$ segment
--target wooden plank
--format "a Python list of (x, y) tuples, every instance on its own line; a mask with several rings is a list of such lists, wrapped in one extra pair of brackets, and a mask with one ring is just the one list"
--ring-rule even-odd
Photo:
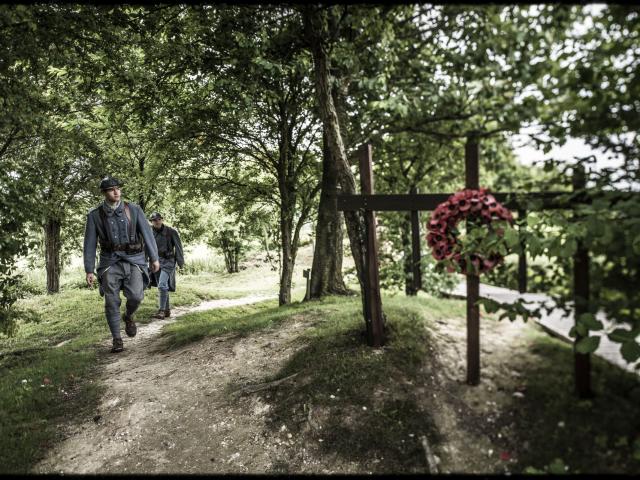
[[(475, 385), (479, 384), (480, 378), (480, 343), (479, 306), (477, 303), (479, 299), (479, 276), (475, 274), (467, 274), (467, 384), (471, 385)], [(477, 189), (479, 185), (479, 147), (477, 139), (474, 135), (468, 135), (465, 147), (465, 170), (466, 188), (471, 189)]]
[[(366, 239), (365, 244), (365, 314), (368, 344), (374, 347), (382, 347), (384, 339), (384, 326), (381, 299), (379, 279), (378, 248), (376, 230), (377, 225), (374, 211), (365, 208), (364, 215)], [(373, 194), (374, 188), (372, 158), (372, 148), (370, 144), (365, 144), (362, 148), (360, 159), (360, 170), (361, 190), (362, 194)]]
[(477, 303), (479, 299), (479, 287), (480, 283), (478, 275), (467, 275), (466, 279), (467, 283), (467, 384), (472, 385), (478, 385), (480, 380), (480, 322), (479, 306)]
[[(583, 242), (579, 240), (578, 247), (574, 256), (574, 308), (575, 324), (581, 314), (589, 312), (589, 253)], [(574, 361), (575, 387), (577, 395), (581, 398), (588, 398), (592, 396), (590, 373), (591, 373), (590, 358), (589, 354), (578, 353), (575, 349), (575, 344), (584, 337), (576, 334), (574, 345)], [(573, 183), (574, 190), (579, 190), (584, 188), (586, 184), (586, 177), (584, 168), (578, 164), (574, 170)]]
[[(449, 198), (450, 193), (435, 193), (431, 194), (390, 194), (362, 195), (337, 195), (337, 202), (338, 210), (343, 211), (365, 209), (377, 211), (428, 211), (433, 210), (441, 203)], [(539, 210), (532, 202), (541, 201), (541, 209), (569, 209), (579, 203), (591, 203), (592, 199), (578, 196), (568, 201), (563, 201), (562, 197), (572, 192), (549, 191), (551, 192), (531, 192), (527, 193), (505, 192), (492, 192), (493, 196), (506, 207), (514, 210), (522, 208), (528, 211)], [(640, 194), (640, 192), (602, 192), (599, 196), (606, 199), (614, 204), (612, 208), (615, 208), (615, 203), (620, 200), (624, 200)]]
[[(419, 210), (412, 210), (411, 213), (412, 248), (412, 290), (413, 294), (417, 294), (418, 290), (422, 290), (421, 257), (420, 225)], [(410, 193), (411, 195), (415, 195), (418, 191), (416, 187), (412, 187)]]
[[(522, 249), (522, 251), (518, 259), (518, 289), (520, 293), (525, 293), (527, 289), (527, 269), (526, 248), (526, 244), (524, 238), (521, 238), (520, 242)], [(523, 220), (521, 221), (526, 222), (526, 210), (522, 209), (518, 209), (518, 219)], [(524, 227), (524, 223), (522, 224)]]

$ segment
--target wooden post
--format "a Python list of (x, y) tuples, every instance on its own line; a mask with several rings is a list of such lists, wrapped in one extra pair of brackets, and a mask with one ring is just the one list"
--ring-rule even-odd
[[(375, 213), (367, 208), (365, 202), (364, 217), (366, 238), (365, 243), (365, 288), (364, 311), (367, 330), (368, 345), (375, 347), (383, 346), (384, 326), (379, 281), (378, 248), (377, 242)], [(374, 191), (372, 157), (372, 148), (370, 144), (365, 144), (360, 155), (360, 169), (361, 191), (363, 195), (372, 195)]]
[[(574, 314), (576, 324), (578, 318), (581, 314), (589, 312), (589, 254), (582, 241), (579, 240), (577, 249), (574, 255)], [(592, 396), (590, 374), (590, 355), (579, 353), (575, 351), (575, 345), (583, 336), (576, 335), (574, 346), (574, 356), (575, 386), (576, 392), (580, 398), (588, 398)], [(574, 190), (579, 190), (585, 188), (586, 184), (586, 174), (583, 166), (578, 164), (574, 169), (573, 182), (573, 186)]]
[[(518, 274), (518, 289), (520, 293), (525, 293), (527, 290), (527, 269), (526, 248), (526, 244), (524, 238), (521, 238), (520, 243), (522, 250), (521, 254), (519, 255)], [(526, 221), (526, 210), (522, 208), (518, 208), (518, 218), (522, 221), (521, 225), (524, 226)]]
[[(415, 210), (411, 210), (412, 250), (412, 294), (416, 295), (418, 291), (422, 289), (421, 262), (421, 255), (419, 211)], [(410, 194), (414, 195), (419, 192), (415, 186), (410, 189)]]
[(311, 297), (310, 298), (311, 291), (310, 287), (311, 269), (304, 269), (303, 272), (303, 277), (306, 278), (306, 289), (305, 300), (309, 300)]
[[(472, 385), (478, 385), (480, 378), (480, 343), (479, 320), (479, 307), (477, 303), (479, 299), (479, 276), (475, 274), (466, 274), (467, 288), (467, 384)], [(475, 189), (479, 188), (479, 146), (477, 141), (477, 137), (473, 134), (468, 135), (465, 150), (465, 180), (466, 188)]]

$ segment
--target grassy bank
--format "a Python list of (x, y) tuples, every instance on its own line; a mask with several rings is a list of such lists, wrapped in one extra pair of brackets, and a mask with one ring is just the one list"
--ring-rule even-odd
[[(261, 400), (271, 405), (269, 423), (274, 436), (284, 424), (300, 441), (297, 447), (335, 460), (336, 464), (357, 464), (377, 473), (424, 472), (425, 462), (420, 436), (427, 435), (439, 455), (455, 435), (472, 439), (466, 450), (458, 453), (474, 473), (638, 473), (640, 469), (640, 393), (638, 378), (593, 357), (593, 386), (596, 396), (589, 401), (579, 401), (573, 393), (573, 354), (570, 346), (547, 335), (532, 324), (521, 324), (519, 338), (498, 354), (484, 353), (483, 385), (469, 388), (461, 378), (436, 377), (450, 366), (442, 363), (441, 353), (451, 346), (437, 333), (442, 323), (464, 332), (465, 304), (461, 301), (396, 296), (383, 298), (389, 329), (388, 343), (378, 351), (365, 346), (360, 304), (359, 298), (333, 298), (279, 308), (271, 301), (244, 307), (191, 314), (164, 330), (164, 348), (180, 348), (211, 335), (246, 335), (292, 322), (303, 322), (296, 351), (277, 374), (263, 380), (267, 382), (297, 374), (296, 382), (285, 382), (260, 394)], [(493, 323), (482, 335), (487, 349), (501, 333), (495, 317), (483, 315), (484, 322)], [(435, 401), (436, 394), (452, 407), (457, 420), (449, 424), (440, 420), (442, 400)], [(276, 472), (296, 472), (300, 465), (294, 453)], [(239, 385), (228, 385), (230, 394)], [(475, 445), (474, 438), (487, 443)]]
[[(279, 307), (276, 300), (229, 308), (190, 313), (164, 328), (159, 348), (166, 350), (188, 348), (192, 343), (219, 336), (248, 336), (289, 325), (293, 336), (284, 343), (293, 350), (277, 373), (262, 380), (268, 382), (295, 374), (297, 379), (254, 394), (270, 406), (267, 426), (276, 437), (284, 424), (300, 440), (272, 473), (298, 472), (303, 462), (300, 455), (314, 455), (336, 465), (354, 465), (378, 473), (426, 471), (422, 435), (428, 438), (446, 469), (476, 473), (535, 472), (570, 473), (639, 473), (640, 465), (640, 390), (638, 378), (593, 357), (594, 399), (579, 402), (573, 394), (572, 348), (546, 335), (533, 325), (499, 324), (493, 315), (482, 315), (482, 385), (473, 388), (464, 383), (465, 302), (427, 297), (383, 296), (389, 339), (382, 350), (366, 347), (359, 297), (336, 297)], [(59, 295), (36, 295), (21, 301), (19, 307), (28, 312), (12, 338), (0, 338), (0, 463), (2, 472), (26, 472), (61, 435), (56, 426), (94, 409), (100, 397), (100, 386), (95, 380), (109, 334), (103, 312), (103, 303), (96, 290), (66, 287)], [(206, 299), (238, 297), (251, 294), (276, 294), (278, 274), (265, 265), (253, 267), (234, 275), (200, 272), (179, 277), (178, 292), (171, 297), (174, 306), (194, 304)], [(156, 290), (150, 290), (136, 317), (144, 324), (155, 311)], [(303, 299), (304, 282), (298, 272), (293, 301)], [(229, 394), (241, 386), (229, 384)]]
[[(104, 313), (104, 304), (96, 289), (71, 288), (72, 282), (66, 278), (66, 288), (56, 295), (33, 295), (20, 301), (18, 307), (24, 312), (12, 337), (0, 337), (0, 454), (0, 472), (27, 472), (34, 463), (59, 436), (55, 426), (61, 419), (80, 414), (82, 410), (92, 408), (100, 397), (99, 385), (94, 382), (99, 356), (106, 354), (104, 343), (110, 336)], [(197, 275), (179, 276), (177, 292), (171, 294), (172, 306), (192, 305), (210, 299), (237, 297), (245, 294), (246, 278), (217, 274), (201, 273)], [(136, 322), (147, 323), (156, 309), (157, 289), (146, 290), (145, 298), (136, 315)], [(273, 279), (265, 275), (264, 291)]]

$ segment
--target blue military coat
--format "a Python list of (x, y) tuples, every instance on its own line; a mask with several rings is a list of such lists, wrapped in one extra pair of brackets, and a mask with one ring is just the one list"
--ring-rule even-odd
[(178, 232), (174, 229), (163, 224), (160, 229), (152, 229), (159, 255), (161, 269), (157, 272), (151, 274), (151, 286), (157, 287), (159, 280), (161, 271), (165, 271), (169, 276), (168, 288), (170, 292), (175, 292), (176, 286), (176, 279), (175, 270), (176, 264), (182, 268), (184, 265), (184, 252)]
[[(156, 245), (151, 229), (141, 208), (133, 203), (128, 203), (131, 219), (130, 223), (125, 213), (123, 200), (114, 210), (105, 202), (90, 211), (87, 215), (83, 248), (83, 256), (85, 273), (94, 273), (98, 238), (103, 242), (110, 242), (114, 244), (135, 243), (142, 239), (144, 244), (144, 251), (128, 255), (125, 251), (104, 252), (101, 248), (97, 270), (98, 282), (105, 269), (119, 261), (123, 260), (135, 265), (139, 266), (145, 278), (145, 289), (149, 286), (150, 276), (145, 255), (153, 262), (159, 259)], [(103, 209), (106, 219), (105, 223), (102, 218), (99, 209)], [(135, 231), (131, 230), (131, 225), (135, 225)], [(99, 293), (103, 294), (102, 287)]]

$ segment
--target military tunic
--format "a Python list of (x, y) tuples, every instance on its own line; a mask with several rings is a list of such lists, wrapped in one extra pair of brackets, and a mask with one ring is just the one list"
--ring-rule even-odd
[(83, 249), (84, 268), (86, 273), (93, 273), (95, 266), (98, 238), (102, 244), (110, 245), (135, 244), (142, 242), (145, 248), (137, 253), (129, 253), (120, 250), (110, 251), (101, 247), (97, 273), (100, 294), (105, 298), (105, 313), (113, 338), (120, 338), (120, 290), (123, 290), (126, 298), (126, 314), (130, 318), (143, 300), (145, 288), (149, 286), (150, 276), (147, 265), (145, 255), (153, 262), (158, 260), (157, 248), (149, 225), (141, 208), (132, 202), (128, 204), (131, 221), (127, 218), (123, 201), (119, 202), (115, 208), (110, 207), (106, 202), (90, 211), (87, 216)]
[(160, 229), (152, 229), (156, 243), (161, 267), (159, 271), (152, 275), (151, 282), (151, 286), (158, 286), (161, 273), (164, 272), (169, 275), (168, 291), (175, 292), (176, 286), (175, 271), (176, 263), (181, 269), (184, 265), (184, 252), (178, 232), (174, 229), (163, 224)]

